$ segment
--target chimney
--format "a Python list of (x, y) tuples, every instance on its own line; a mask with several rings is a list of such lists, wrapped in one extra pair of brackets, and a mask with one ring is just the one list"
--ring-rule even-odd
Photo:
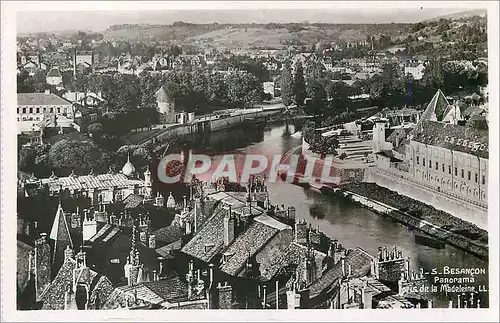
[(146, 245), (148, 244), (148, 240), (147, 233), (148, 232), (142, 231), (139, 236), (140, 236), (140, 240), (142, 244)]
[(159, 267), (158, 276), (161, 277), (163, 273), (164, 269), (164, 265), (163, 262), (165, 258), (160, 256), (156, 258), (159, 262)]
[(345, 266), (345, 260), (344, 256), (341, 260), (342, 278), (343, 277), (347, 276), (346, 275)]
[(155, 235), (150, 235), (149, 238), (148, 243), (148, 247), (151, 249), (155, 249), (156, 247), (156, 242)]
[(267, 286), (265, 285), (263, 285), (263, 308), (265, 309), (267, 306)]
[(214, 282), (214, 265), (215, 264), (211, 263), (209, 265), (209, 289), (213, 286)]
[(372, 293), (367, 290), (366, 281), (365, 284), (362, 289), (361, 292), (361, 294), (363, 309), (372, 309), (372, 300), (373, 296)]
[(217, 287), (218, 291), (218, 308), (221, 309), (231, 309), (232, 307), (232, 299), (233, 295), (232, 294), (233, 290), (231, 286), (226, 282), (225, 281), (223, 286), (220, 282)]
[(231, 213), (231, 208), (230, 205), (225, 216), (224, 217), (223, 223), (224, 227), (224, 245), (227, 247), (234, 239), (235, 232), (234, 223), (234, 219)]

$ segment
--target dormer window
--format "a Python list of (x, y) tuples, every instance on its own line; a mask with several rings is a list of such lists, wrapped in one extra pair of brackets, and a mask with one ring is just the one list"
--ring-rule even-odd
[(464, 140), (463, 143), (463, 147), (467, 147), (469, 142), (468, 140)]
[(207, 244), (205, 245), (204, 246), (204, 252), (206, 253), (210, 251), (215, 245), (213, 244)]
[(462, 139), (458, 139), (457, 141), (457, 145), (461, 145), (462, 143)]

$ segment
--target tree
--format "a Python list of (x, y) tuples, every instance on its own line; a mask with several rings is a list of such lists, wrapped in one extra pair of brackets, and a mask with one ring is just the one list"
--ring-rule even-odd
[(300, 60), (299, 59), (296, 63), (295, 67), (294, 84), (294, 91), (296, 103), (299, 106), (303, 106), (304, 102), (306, 98), (306, 86), (304, 77), (304, 73), (302, 64)]
[(91, 138), (98, 139), (102, 134), (104, 129), (103, 128), (102, 124), (98, 123), (93, 123), (89, 125), (87, 129), (88, 133), (93, 137)]
[(31, 148), (24, 148), (19, 151), (18, 158), (18, 166), (20, 170), (28, 172), (32, 172), (34, 167), (36, 156), (36, 150)]
[(80, 141), (64, 139), (55, 143), (50, 149), (48, 154), (51, 164), (55, 167), (69, 170), (69, 169), (77, 171), (88, 170), (92, 168), (97, 171), (105, 171), (108, 165), (104, 163), (103, 152), (93, 143), (89, 141)]
[(306, 108), (307, 112), (311, 114), (317, 115), (321, 115), (325, 112), (326, 102), (327, 95), (324, 86), (318, 81), (314, 79), (309, 79), (307, 83), (307, 89), (306, 89), (308, 97), (312, 99), (308, 104)]
[(282, 100), (285, 105), (288, 106), (292, 104), (293, 86), (293, 81), (291, 71), (290, 62), (288, 61), (284, 63), (281, 79), (281, 88)]

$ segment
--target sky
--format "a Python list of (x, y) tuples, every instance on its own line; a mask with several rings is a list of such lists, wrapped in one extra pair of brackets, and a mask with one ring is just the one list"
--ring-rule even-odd
[(421, 8), (416, 5), (412, 8), (394, 9), (368, 9), (364, 8), (346, 9), (259, 9), (193, 10), (103, 11), (81, 11), (17, 11), (17, 33), (46, 32), (68, 30), (79, 30), (102, 31), (114, 24), (170, 24), (176, 21), (181, 21), (195, 23), (270, 23), (296, 22), (355, 23), (389, 23), (394, 22), (413, 23), (432, 18), (468, 10), (468, 8)]

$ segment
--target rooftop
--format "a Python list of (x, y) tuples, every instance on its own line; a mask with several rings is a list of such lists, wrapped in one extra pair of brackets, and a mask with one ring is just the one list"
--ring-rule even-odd
[(488, 158), (489, 155), (488, 142), (489, 135), (487, 130), (482, 130), (471, 127), (450, 124), (431, 121), (426, 121), (421, 123), (421, 131), (416, 134), (412, 140), (428, 145), (437, 146), (466, 153), (483, 158)]
[(248, 257), (254, 255), (268, 243), (279, 230), (265, 224), (256, 221), (251, 224), (243, 233), (236, 237), (234, 241), (230, 245), (224, 252), (224, 254), (229, 255), (221, 267), (222, 271), (230, 275), (237, 276), (243, 269)]
[(78, 175), (63, 177), (52, 177), (41, 179), (42, 185), (48, 185), (50, 190), (59, 190), (62, 185), (62, 190), (67, 189), (73, 190), (101, 189), (113, 187), (124, 187), (138, 185), (142, 185), (143, 181), (139, 179), (131, 179), (120, 173), (113, 174), (109, 173), (105, 174), (93, 175), (76, 176)]
[(223, 219), (227, 212), (224, 209), (220, 204), (214, 211), (213, 215), (207, 220), (205, 224), (198, 232), (181, 250), (188, 255), (209, 263), (212, 259), (223, 247)]
[(47, 105), (47, 106), (54, 105), (65, 105), (70, 106), (71, 104), (70, 102), (52, 93), (47, 94), (45, 93), (17, 93), (18, 100), (17, 98), (17, 104), (21, 106), (38, 105), (42, 106)]
[[(349, 251), (345, 260), (345, 266), (351, 265), (351, 277), (360, 277), (366, 275), (370, 270), (372, 257), (362, 249), (358, 247)], [(315, 297), (335, 284), (336, 281), (342, 277), (342, 262), (339, 261), (321, 277), (309, 286), (311, 298)]]

